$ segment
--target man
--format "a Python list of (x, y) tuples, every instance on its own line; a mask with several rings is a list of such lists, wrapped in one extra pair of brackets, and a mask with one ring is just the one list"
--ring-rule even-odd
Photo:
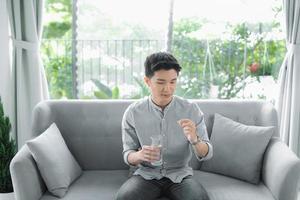
[[(200, 183), (196, 182), (192, 177), (193, 173), (192, 169), (188, 165), (193, 151), (199, 160), (211, 159), (213, 149), (209, 141), (204, 120), (203, 114), (197, 105), (181, 98), (173, 95), (175, 90), (178, 77), (181, 68), (177, 61), (171, 54), (164, 52), (159, 52), (148, 56), (145, 62), (145, 76), (144, 80), (151, 92), (150, 96), (134, 103), (130, 105), (124, 114), (122, 124), (122, 133), (124, 161), (129, 165), (138, 167), (133, 176), (124, 183), (117, 194), (116, 200), (153, 200), (161, 196), (165, 196), (173, 200), (208, 200), (209, 198), (205, 190)], [(151, 138), (155, 136), (161, 136), (162, 140), (160, 146), (151, 146)], [(156, 165), (158, 160), (163, 161)]]

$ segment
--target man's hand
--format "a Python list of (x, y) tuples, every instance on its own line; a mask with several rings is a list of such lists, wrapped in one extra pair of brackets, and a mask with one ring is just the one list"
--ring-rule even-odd
[[(185, 135), (191, 144), (197, 141), (196, 126), (194, 122), (192, 120), (188, 119), (182, 119), (178, 121), (177, 121), (179, 125), (183, 128), (183, 131)], [(203, 157), (207, 155), (208, 151), (208, 145), (207, 143), (199, 142), (194, 147), (197, 153), (200, 157)]]
[(160, 160), (160, 153), (161, 149), (160, 147), (150, 146), (144, 145), (140, 150), (135, 152), (129, 153), (128, 158), (128, 162), (132, 164), (133, 165), (137, 165), (144, 161), (147, 162), (151, 162), (149, 163)]
[(160, 160), (160, 149), (162, 148), (155, 146), (150, 146), (144, 145), (140, 151), (138, 151), (139, 157), (139, 158), (141, 161), (152, 162)]
[(195, 123), (192, 120), (188, 119), (182, 119), (177, 121), (179, 125), (183, 128), (183, 132), (188, 140), (189, 142), (193, 142), (197, 140), (196, 127)]

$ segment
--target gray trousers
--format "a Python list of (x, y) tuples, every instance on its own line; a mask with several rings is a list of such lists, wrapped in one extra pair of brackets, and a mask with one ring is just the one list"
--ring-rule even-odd
[(154, 200), (160, 197), (166, 197), (172, 200), (209, 200), (209, 198), (206, 191), (201, 184), (195, 181), (192, 176), (188, 176), (183, 179), (181, 183), (173, 183), (169, 178), (163, 178), (159, 180), (146, 180), (142, 177), (138, 175), (134, 175), (125, 182), (121, 187), (116, 195), (116, 200)]

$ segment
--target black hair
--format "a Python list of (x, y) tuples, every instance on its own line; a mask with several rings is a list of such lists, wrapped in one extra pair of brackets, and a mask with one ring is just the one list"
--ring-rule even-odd
[(168, 70), (172, 69), (176, 70), (177, 74), (179, 74), (181, 67), (178, 62), (176, 58), (171, 54), (166, 52), (156, 52), (158, 53), (154, 53), (148, 56), (147, 57), (144, 64), (145, 70), (145, 76), (149, 78), (153, 77), (156, 70), (157, 71), (163, 69)]

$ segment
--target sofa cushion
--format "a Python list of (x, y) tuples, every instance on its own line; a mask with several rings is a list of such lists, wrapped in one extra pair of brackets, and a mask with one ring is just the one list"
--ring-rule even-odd
[(222, 175), (206, 172), (195, 170), (194, 175), (195, 180), (201, 183), (206, 190), (211, 200), (275, 200), (272, 194), (268, 188), (261, 182), (258, 184), (253, 184), (233, 178)]
[[(106, 200), (110, 200), (114, 199), (115, 195), (123, 183), (127, 180), (128, 176), (128, 170), (97, 170), (95, 171), (83, 171), (82, 176), (71, 185), (69, 190), (67, 194), (60, 200)], [(269, 190), (262, 184), (255, 185), (242, 181), (232, 178), (206, 172), (195, 170), (194, 175), (195, 179), (201, 183), (205, 188), (210, 196), (210, 200), (274, 200)], [(58, 198), (54, 197), (47, 191), (40, 200), (58, 200)], [(166, 198), (162, 198), (158, 200), (169, 200)]]
[[(71, 185), (68, 192), (61, 200), (113, 200), (117, 192), (123, 183), (127, 180), (128, 176), (128, 170), (99, 170), (95, 171), (91, 170), (92, 171), (83, 171), (82, 176)], [(55, 197), (48, 192), (39, 200), (59, 200)]]
[(274, 127), (249, 126), (234, 121), (219, 114), (215, 114), (214, 123), (210, 140), (214, 148), (214, 154), (212, 159), (204, 162), (201, 167), (202, 170), (221, 174), (237, 178), (255, 184), (259, 183), (263, 156), (268, 143), (274, 132)]
[(60, 132), (55, 123), (53, 123), (50, 127), (39, 136), (27, 142), (28, 147), (38, 167), (42, 177), (49, 191), (54, 195), (58, 197), (63, 197), (66, 193), (70, 184), (77, 178), (81, 175), (82, 171), (80, 167), (69, 150)]
[[(92, 170), (90, 171), (84, 171), (81, 177), (72, 184), (67, 194), (61, 200), (113, 200), (118, 191), (121, 186), (128, 178), (128, 170)], [(58, 200), (58, 198), (54, 197), (47, 191), (44, 196), (39, 200)], [(156, 200), (169, 200), (166, 198), (162, 197)]]

